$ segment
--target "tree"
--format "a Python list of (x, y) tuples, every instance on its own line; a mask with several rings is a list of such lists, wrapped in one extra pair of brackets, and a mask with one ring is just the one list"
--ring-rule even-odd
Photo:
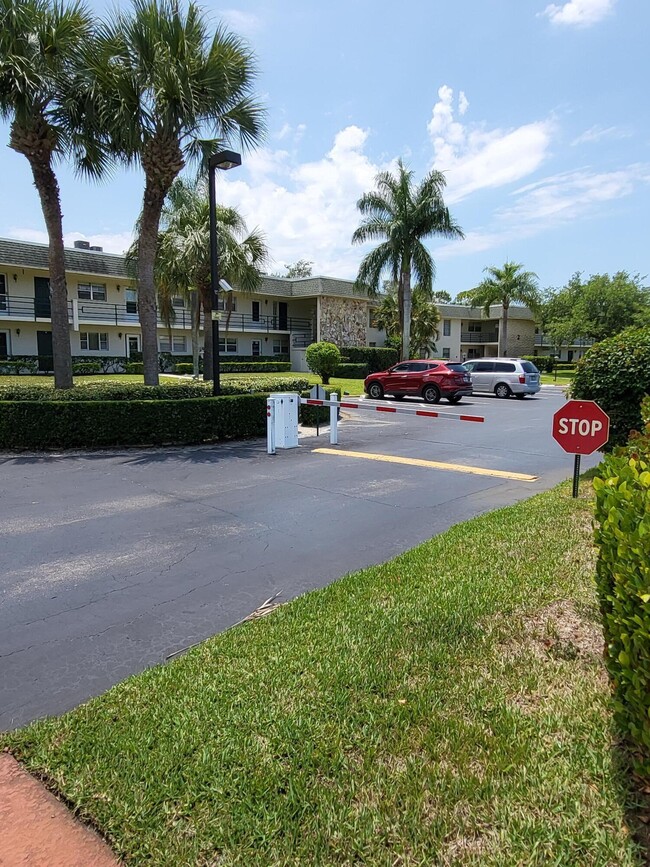
[(313, 262), (306, 260), (299, 260), (295, 263), (291, 264), (285, 266), (286, 273), (282, 276), (286, 278), (297, 278), (308, 277), (312, 275), (312, 268)]
[(311, 371), (320, 376), (323, 384), (329, 384), (330, 377), (334, 374), (341, 361), (341, 353), (336, 345), (325, 341), (309, 344), (306, 350), (306, 362)]
[[(435, 341), (438, 336), (438, 328), (440, 321), (440, 314), (434, 302), (430, 301), (426, 293), (417, 285), (413, 288), (412, 297), (411, 320), (411, 348), (418, 354), (424, 354), (426, 358), (436, 351)], [(401, 335), (397, 291), (397, 287), (394, 285), (389, 288), (376, 313), (377, 326), (385, 330), (389, 339), (397, 338), (397, 348), (401, 350), (400, 341)]]
[(446, 291), (442, 290), (435, 290), (433, 293), (432, 299), (435, 303), (448, 304), (452, 302), (452, 298), (450, 293)]
[(481, 307), (486, 315), (490, 316), (490, 308), (497, 303), (503, 307), (503, 321), (499, 336), (499, 355), (507, 355), (508, 312), (511, 304), (522, 304), (538, 315), (541, 308), (541, 300), (537, 283), (537, 276), (532, 272), (522, 271), (522, 265), (512, 262), (506, 262), (502, 268), (490, 266), (485, 269), (489, 276), (473, 289), (458, 294), (457, 299), (462, 303), (469, 303), (471, 307)]
[(631, 276), (628, 272), (620, 271), (612, 275), (591, 275), (585, 282), (579, 272), (574, 273), (568, 282), (561, 290), (548, 290), (542, 310), (542, 322), (544, 331), (556, 340), (562, 337), (562, 342), (569, 342), (573, 339), (585, 337), (598, 341), (614, 335), (629, 327), (647, 324), (650, 319), (650, 289), (642, 285), (640, 275)]
[(360, 265), (356, 282), (357, 288), (376, 296), (380, 288), (383, 274), (387, 272), (398, 286), (398, 303), (400, 330), (402, 337), (402, 358), (408, 358), (410, 353), (411, 308), (412, 304), (411, 280), (414, 275), (423, 292), (430, 298), (435, 277), (435, 263), (422, 241), (430, 237), (463, 238), (463, 232), (453, 220), (444, 203), (443, 193), (446, 182), (444, 175), (437, 171), (430, 172), (418, 186), (413, 185), (413, 171), (407, 170), (400, 159), (395, 175), (387, 171), (378, 174), (375, 179), (376, 189), (363, 195), (356, 204), (364, 219), (353, 235), (352, 243), (361, 243), (383, 240), (378, 246), (364, 257)]
[(145, 384), (158, 384), (157, 341), (157, 309), (154, 273), (160, 220), (165, 198), (186, 162), (203, 161), (235, 137), (245, 148), (259, 141), (263, 127), (263, 110), (251, 95), (256, 70), (252, 53), (239, 38), (220, 27), (211, 37), (200, 7), (190, 1), (185, 12), (176, 0), (134, 0), (131, 14), (118, 11), (113, 21), (103, 26), (95, 52), (86, 58), (90, 84), (103, 95), (102, 115), (111, 126), (106, 138), (115, 156), (129, 164), (139, 164), (146, 175), (138, 242), (138, 271), (139, 315), (142, 332)]
[(53, 360), (55, 388), (71, 388), (73, 383), (62, 218), (59, 184), (53, 167), (57, 159), (70, 158), (79, 172), (91, 176), (100, 174), (107, 162), (95, 136), (90, 131), (82, 132), (77, 124), (76, 89), (72, 82), (78, 70), (76, 62), (86, 51), (91, 40), (92, 18), (88, 10), (78, 2), (49, 4), (46, 0), (0, 0), (0, 116), (10, 121), (10, 147), (28, 160), (41, 205), (48, 236)]

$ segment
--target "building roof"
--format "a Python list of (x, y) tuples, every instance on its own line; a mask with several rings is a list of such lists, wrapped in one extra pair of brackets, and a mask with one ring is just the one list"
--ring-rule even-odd
[[(130, 279), (126, 266), (124, 256), (101, 252), (65, 248), (66, 270), (72, 273), (77, 273), (89, 275), (101, 275), (125, 279)], [(26, 267), (45, 270), (49, 270), (48, 252), (48, 245), (0, 238), (0, 264), (18, 267)]]

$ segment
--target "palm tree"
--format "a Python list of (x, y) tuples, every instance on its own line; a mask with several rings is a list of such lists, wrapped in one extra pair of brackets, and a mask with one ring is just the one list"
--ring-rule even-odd
[(502, 324), (499, 336), (499, 356), (507, 355), (508, 310), (512, 303), (525, 305), (537, 315), (541, 308), (541, 299), (535, 273), (521, 270), (523, 265), (507, 261), (502, 268), (490, 266), (483, 270), (489, 274), (476, 288), (458, 293), (457, 299), (458, 303), (469, 303), (471, 307), (481, 307), (486, 316), (490, 316), (490, 307), (499, 303), (503, 309)]
[[(206, 178), (199, 177), (193, 182), (180, 177), (173, 183), (162, 214), (162, 230), (159, 235), (155, 276), (162, 300), (161, 309), (165, 304), (165, 296), (180, 295), (194, 289), (203, 310), (206, 324), (211, 323), (212, 299), (210, 276), (210, 214)], [(258, 229), (248, 233), (244, 220), (235, 208), (217, 206), (217, 233), (219, 241), (219, 266), (221, 277), (244, 293), (252, 293), (260, 288), (264, 269), (269, 261), (269, 254), (263, 234)], [(208, 326), (204, 330), (204, 379), (212, 379), (212, 330)], [(232, 296), (228, 292), (226, 330), (227, 331), (232, 310)], [(198, 308), (197, 319), (193, 320), (198, 331)]]
[[(412, 350), (427, 357), (436, 352), (435, 341), (438, 336), (438, 327), (440, 320), (440, 314), (435, 303), (430, 300), (428, 294), (417, 285), (412, 290), (411, 324), (410, 332)], [(385, 331), (389, 338), (401, 337), (397, 285), (391, 284), (376, 313), (377, 326)]]
[(129, 164), (139, 164), (146, 175), (138, 243), (138, 287), (145, 384), (158, 384), (157, 343), (157, 310), (154, 272), (161, 212), (173, 182), (188, 161), (203, 161), (234, 138), (245, 148), (254, 145), (262, 136), (264, 111), (251, 95), (256, 70), (253, 56), (242, 40), (219, 26), (212, 37), (200, 7), (190, 1), (184, 11), (177, 0), (134, 0), (131, 14), (117, 12), (114, 22), (103, 25), (95, 52), (87, 57), (89, 86), (103, 96), (102, 118), (111, 129), (105, 138), (116, 156)]
[(443, 193), (446, 182), (444, 175), (437, 171), (430, 172), (418, 187), (414, 186), (412, 173), (399, 159), (396, 176), (387, 171), (376, 175), (376, 190), (363, 195), (356, 204), (364, 219), (352, 236), (353, 243), (364, 243), (383, 239), (382, 243), (364, 257), (360, 265), (356, 283), (357, 288), (375, 295), (379, 291), (383, 274), (387, 272), (398, 287), (398, 301), (400, 332), (402, 336), (402, 359), (409, 357), (412, 301), (411, 280), (413, 274), (422, 290), (430, 298), (435, 277), (435, 263), (422, 241), (435, 235), (450, 238), (463, 238), (463, 232), (453, 220), (444, 202)]
[(70, 388), (73, 384), (60, 190), (54, 168), (57, 159), (70, 157), (81, 174), (100, 175), (106, 165), (106, 159), (95, 137), (81, 132), (76, 122), (78, 106), (73, 103), (77, 92), (71, 82), (76, 72), (75, 65), (91, 41), (92, 17), (86, 7), (78, 2), (62, 2), (50, 3), (45, 0), (0, 0), (0, 116), (10, 121), (10, 147), (28, 160), (40, 200), (49, 240), (49, 263), (54, 380), (56, 388)]

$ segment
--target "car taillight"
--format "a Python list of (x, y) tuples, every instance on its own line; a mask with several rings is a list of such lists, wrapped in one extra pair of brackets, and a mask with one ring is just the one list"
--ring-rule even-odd
[(525, 375), (520, 375), (519, 378), (519, 382), (525, 385), (526, 379)]

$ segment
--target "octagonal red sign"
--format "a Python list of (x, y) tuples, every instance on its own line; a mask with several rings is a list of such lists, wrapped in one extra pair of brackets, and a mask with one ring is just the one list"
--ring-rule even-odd
[(570, 400), (553, 415), (552, 436), (566, 452), (579, 455), (590, 454), (605, 445), (609, 438), (609, 417), (594, 401), (584, 400)]

